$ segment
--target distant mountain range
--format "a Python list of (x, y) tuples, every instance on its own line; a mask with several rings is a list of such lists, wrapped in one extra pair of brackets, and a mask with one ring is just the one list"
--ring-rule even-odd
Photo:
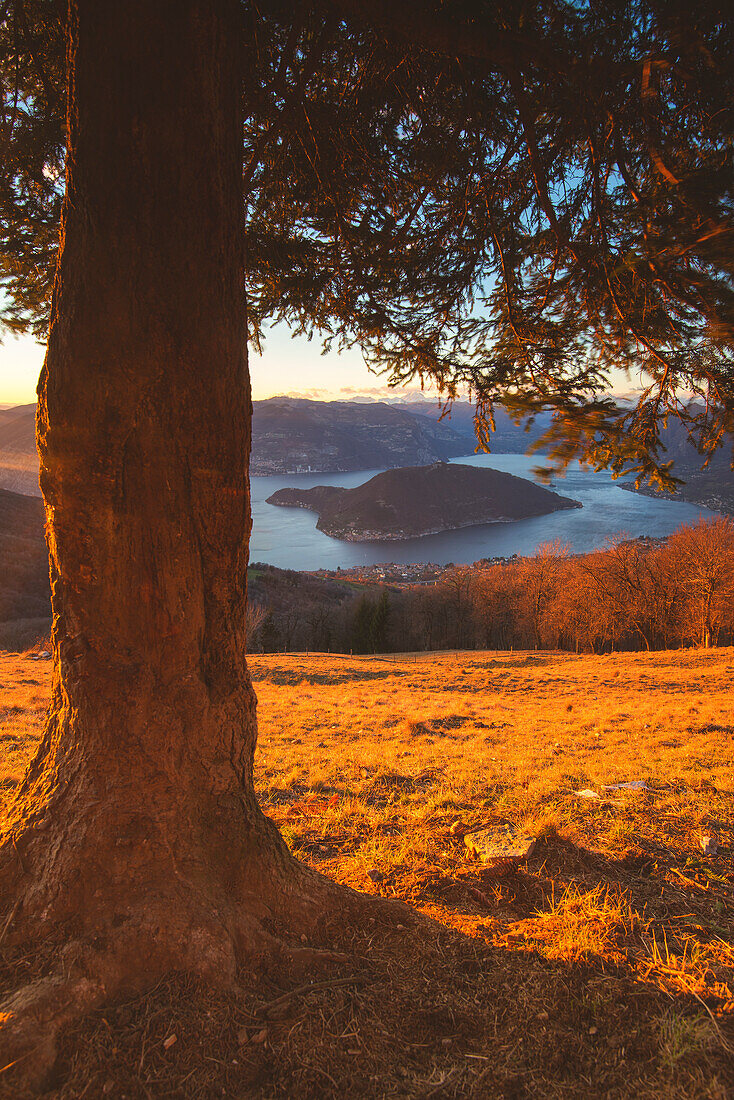
[[(316, 401), (303, 398), (276, 397), (254, 403), (251, 473), (255, 475), (283, 475), (302, 472), (321, 473), (425, 465), (473, 453), (477, 445), (473, 420), (474, 408), (469, 402), (457, 402), (442, 420), (439, 405), (427, 399), (401, 402)], [(702, 460), (687, 439), (684, 429), (673, 419), (662, 434), (668, 454), (675, 461), (674, 471), (687, 482), (680, 494), (681, 498), (734, 514), (734, 480), (730, 469), (731, 447), (726, 445), (716, 453), (707, 471), (700, 470)], [(0, 487), (28, 495), (40, 495), (35, 444), (35, 404), (0, 409)], [(502, 409), (496, 410), (496, 430), (491, 439), (493, 453), (523, 453), (548, 427), (549, 415), (539, 415), (529, 432), (515, 424)]]
[[(251, 472), (254, 476), (306, 472), (326, 473), (426, 464), (474, 452), (476, 445), (471, 404), (456, 403), (449, 416), (442, 419), (439, 406), (430, 401), (397, 403), (375, 402), (325, 402), (299, 398), (277, 397), (253, 403), (253, 430)], [(38, 496), (35, 438), (35, 404), (0, 410), (0, 486)], [(540, 427), (529, 436), (500, 411), (492, 448), (499, 453), (525, 450), (531, 440), (540, 434)]]
[[(0, 629), (3, 623), (20, 619), (33, 621), (30, 639), (50, 626), (50, 595), (48, 555), (43, 533), (44, 511), (42, 502), (38, 499), (0, 489)], [(4, 647), (0, 637), (0, 648)]]
[(582, 506), (578, 502), (559, 495), (529, 480), (487, 468), (438, 462), (431, 465), (393, 469), (380, 473), (358, 487), (347, 489), (330, 486), (317, 486), (307, 490), (283, 488), (267, 498), (269, 504), (307, 508), (319, 512), (318, 528), (328, 535), (349, 541), (389, 541), (400, 540), (492, 522), (505, 522)]
[(467, 453), (468, 444), (464, 435), (428, 416), (418, 416), (400, 406), (379, 402), (322, 402), (305, 399), (276, 397), (265, 401), (254, 402), (251, 471), (253, 475), (346, 471), (427, 463)]
[[(474, 453), (477, 443), (474, 423), (475, 407), (471, 402), (457, 401), (444, 416), (442, 408), (435, 402), (424, 400), (400, 403), (395, 406), (416, 417), (421, 423), (425, 421), (435, 422), (444, 417), (439, 422), (461, 440), (466, 448), (462, 454)], [(550, 414), (540, 414), (529, 429), (516, 425), (505, 411), (498, 407), (495, 411), (495, 429), (491, 438), (491, 448), (493, 453), (524, 453), (532, 443), (538, 440), (550, 424)]]

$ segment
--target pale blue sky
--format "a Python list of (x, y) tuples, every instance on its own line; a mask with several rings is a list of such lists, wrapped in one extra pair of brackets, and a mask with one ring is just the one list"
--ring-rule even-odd
[[(261, 399), (280, 394), (296, 393), (317, 399), (348, 399), (360, 396), (378, 399), (387, 396), (398, 397), (402, 394), (418, 391), (417, 385), (408, 390), (387, 390), (384, 379), (368, 371), (359, 351), (355, 349), (342, 354), (332, 353), (322, 356), (319, 342), (301, 337), (292, 338), (285, 325), (280, 325), (269, 333), (262, 357), (251, 353), (250, 364), (254, 399)], [(35, 400), (35, 389), (45, 350), (30, 337), (14, 338), (7, 335), (0, 347), (0, 406), (30, 403)], [(637, 388), (622, 372), (616, 372), (615, 391), (623, 392)]]
[[(340, 355), (335, 352), (322, 357), (318, 340), (309, 341), (301, 337), (291, 338), (288, 330), (281, 326), (276, 330), (272, 330), (266, 342), (263, 357), (251, 354), (250, 361), (254, 398), (260, 399), (279, 394), (298, 393), (319, 398), (333, 397), (346, 399), (359, 395), (378, 397), (387, 392), (384, 380), (368, 371), (358, 350), (353, 350)], [(0, 405), (26, 404), (35, 400), (35, 389), (45, 350), (30, 337), (16, 338), (6, 336), (0, 348)]]

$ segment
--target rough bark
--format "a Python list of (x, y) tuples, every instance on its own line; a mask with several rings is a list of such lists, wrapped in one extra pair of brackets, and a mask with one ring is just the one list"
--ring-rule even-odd
[(240, 44), (238, 0), (70, 0), (68, 179), (61, 254), (47, 357), (39, 387), (38, 437), (51, 566), (55, 669), (52, 704), (41, 747), (11, 808), (0, 852), (0, 882), (9, 920), (6, 944), (44, 935), (64, 945), (57, 971), (12, 996), (0, 1009), (0, 1068), (15, 1060), (27, 1080), (52, 1063), (55, 1034), (67, 1021), (117, 993), (142, 988), (166, 970), (191, 970), (216, 983), (230, 984), (241, 961), (273, 951), (317, 922), (329, 887), (299, 868), (256, 803), (253, 787), (255, 699), (244, 659), (247, 545), (250, 523), (247, 471), (251, 409), (247, 371), (242, 248)]

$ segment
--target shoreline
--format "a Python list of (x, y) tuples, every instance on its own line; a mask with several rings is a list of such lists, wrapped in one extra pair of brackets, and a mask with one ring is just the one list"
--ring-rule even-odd
[[(317, 529), (327, 536), (343, 542), (358, 543), (373, 543), (404, 542), (437, 534), (443, 534), (475, 527), (516, 523), (525, 520), (554, 514), (561, 511), (575, 510), (584, 507), (581, 503), (577, 502), (572, 506), (555, 508), (549, 511), (539, 512), (534, 512), (522, 517), (506, 517), (502, 516), (479, 520), (473, 519), (463, 523), (422, 530), (414, 533), (386, 534), (379, 534), (368, 532), (347, 532), (340, 534), (320, 526), (317, 521)], [(296, 507), (306, 508), (306, 505), (296, 505)], [(275, 505), (282, 507), (289, 506)], [(306, 509), (311, 511), (315, 509)]]

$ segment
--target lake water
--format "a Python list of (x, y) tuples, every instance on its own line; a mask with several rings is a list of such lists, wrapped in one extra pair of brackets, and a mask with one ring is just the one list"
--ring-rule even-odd
[[(326, 474), (300, 474), (251, 478), (253, 525), (249, 560), (297, 570), (332, 569), (370, 563), (395, 562), (470, 563), (480, 558), (529, 554), (542, 542), (559, 539), (575, 552), (587, 552), (600, 547), (609, 536), (624, 533), (631, 537), (669, 535), (680, 525), (714, 513), (697, 505), (648, 497), (623, 490), (608, 473), (583, 470), (575, 463), (563, 478), (557, 477), (553, 487), (559, 494), (578, 500), (584, 507), (509, 523), (486, 524), (403, 541), (354, 543), (334, 539), (316, 530), (317, 514), (303, 509), (267, 505), (266, 498), (282, 487), (306, 488), (322, 484), (352, 488), (368, 480), (381, 470)], [(479, 454), (451, 460), (458, 463), (492, 468), (524, 477), (532, 477), (532, 467), (542, 464), (542, 457), (513, 454), (493, 455)]]

